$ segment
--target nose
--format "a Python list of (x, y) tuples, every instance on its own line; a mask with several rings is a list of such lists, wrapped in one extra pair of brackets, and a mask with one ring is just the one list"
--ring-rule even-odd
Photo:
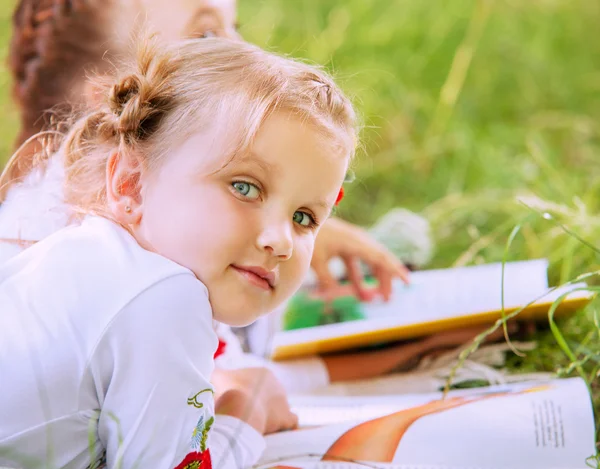
[(261, 231), (257, 240), (258, 248), (267, 252), (272, 256), (279, 258), (279, 260), (288, 260), (292, 255), (294, 246), (293, 237), (293, 228), (291, 219), (274, 223), (267, 223)]

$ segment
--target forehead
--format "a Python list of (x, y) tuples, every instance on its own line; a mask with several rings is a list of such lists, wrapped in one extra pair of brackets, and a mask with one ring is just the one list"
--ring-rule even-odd
[(255, 136), (251, 151), (237, 159), (239, 164), (254, 164), (276, 175), (299, 179), (305, 177), (317, 179), (325, 181), (329, 179), (333, 181), (342, 180), (349, 162), (349, 156), (331, 137), (327, 138), (309, 122), (286, 113), (273, 113), (262, 125)]
[(203, 178), (213, 175), (233, 176), (247, 174), (274, 184), (292, 189), (298, 186), (303, 190), (315, 187), (320, 193), (331, 191), (334, 199), (342, 183), (349, 163), (349, 154), (339, 144), (324, 136), (312, 124), (290, 115), (281, 113), (274, 113), (265, 120), (248, 146), (240, 146), (240, 127), (233, 125), (218, 125), (218, 120), (202, 131), (194, 133), (169, 150), (171, 157), (165, 159), (161, 166), (170, 168), (183, 177)]
[[(133, 19), (137, 18), (147, 22), (151, 29), (160, 33), (167, 39), (177, 39), (193, 35), (203, 34), (208, 29), (232, 30), (235, 26), (236, 16), (237, 0), (120, 0), (120, 4), (125, 14), (122, 20), (122, 29), (130, 29), (134, 23)], [(122, 30), (121, 35), (127, 32)]]

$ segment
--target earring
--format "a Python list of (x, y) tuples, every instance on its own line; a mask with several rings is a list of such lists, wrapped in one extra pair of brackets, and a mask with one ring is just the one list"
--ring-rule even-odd
[(126, 206), (125, 208), (125, 212), (127, 213), (131, 213), (132, 210), (130, 206)]

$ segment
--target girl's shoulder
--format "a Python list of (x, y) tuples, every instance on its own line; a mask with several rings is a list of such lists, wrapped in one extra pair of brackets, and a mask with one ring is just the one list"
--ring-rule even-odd
[(22, 181), (11, 186), (6, 195), (5, 199), (0, 205), (0, 265), (5, 262), (33, 243), (45, 238), (68, 225), (71, 218), (71, 209), (64, 201), (63, 187), (64, 181), (64, 168), (59, 154), (48, 161), (46, 167), (34, 168)]
[(138, 288), (143, 289), (165, 278), (180, 275), (196, 277), (190, 270), (160, 255), (144, 249), (127, 230), (111, 220), (98, 216), (90, 216), (85, 217), (81, 224), (68, 227), (58, 232), (39, 243), (39, 249), (52, 257), (62, 265), (61, 269), (69, 269), (75, 274), (82, 271), (97, 282), (103, 279), (115, 279), (134, 289)]
[[(26, 288), (29, 295), (34, 295), (46, 302), (47, 306), (57, 310), (82, 311), (95, 312), (107, 321), (137, 296), (166, 280), (171, 284), (180, 284), (193, 293), (194, 298), (209, 297), (206, 289), (190, 270), (162, 256), (143, 249), (127, 231), (112, 221), (98, 216), (87, 216), (81, 224), (67, 227), (50, 236), (21, 253), (0, 268), (0, 291), (3, 283), (12, 277), (14, 288)], [(65, 309), (60, 305), (71, 305)]]
[[(34, 337), (37, 344), (47, 344), (52, 354), (42, 359), (50, 369), (60, 368), (65, 379), (82, 379), (80, 364), (88, 364), (92, 358), (105, 357), (94, 352), (103, 344), (108, 347), (115, 343), (139, 343), (151, 334), (176, 330), (179, 335), (196, 325), (189, 333), (201, 334), (202, 342), (216, 349), (216, 340), (207, 335), (211, 329), (212, 313), (206, 288), (189, 270), (165, 258), (142, 249), (127, 231), (110, 221), (99, 217), (88, 217), (80, 225), (67, 227), (24, 251), (0, 267), (0, 303), (2, 307), (0, 318), (0, 330), (14, 331), (10, 337), (3, 337), (0, 352), (7, 351), (16, 357), (23, 343), (33, 343), (25, 337)], [(71, 357), (65, 363), (61, 357)]]
[(13, 185), (8, 191), (5, 199), (0, 206), (0, 236), (6, 238), (18, 236), (23, 239), (35, 241), (42, 239), (67, 225), (67, 221), (71, 212), (64, 200), (63, 186), (64, 182), (64, 167), (58, 154), (55, 158), (50, 159), (45, 167), (34, 168), (21, 182)]

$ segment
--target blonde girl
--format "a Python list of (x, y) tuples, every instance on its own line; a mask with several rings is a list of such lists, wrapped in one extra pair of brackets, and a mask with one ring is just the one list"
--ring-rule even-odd
[[(73, 0), (69, 7), (60, 0), (20, 0), (14, 14), (9, 60), (13, 81), (13, 95), (20, 109), (21, 129), (16, 142), (17, 146), (29, 141), (19, 153), (17, 161), (4, 172), (0, 187), (0, 264), (47, 236), (75, 221), (70, 204), (65, 204), (63, 187), (64, 171), (62, 160), (54, 159), (45, 167), (28, 172), (40, 142), (34, 137), (47, 124), (49, 116), (71, 105), (77, 107), (95, 98), (93, 83), (85, 80), (86, 73), (111, 74), (114, 66), (126, 52), (122, 38), (130, 35), (139, 19), (146, 20), (163, 38), (223, 36), (232, 39), (239, 39), (236, 29), (236, 0), (199, 0), (192, 2), (185, 0), (111, 0), (101, 3), (91, 0)], [(289, 392), (304, 392), (327, 385), (331, 381), (373, 376), (392, 370), (415, 354), (401, 349), (386, 352), (386, 357), (361, 354), (360, 359), (368, 362), (368, 366), (356, 367), (356, 356), (324, 358), (314, 357), (277, 364), (243, 352), (236, 337), (222, 324), (217, 332), (227, 342), (217, 368), (267, 367), (273, 371)], [(355, 267), (359, 259), (368, 264), (380, 282), (379, 292), (386, 298), (390, 296), (392, 277), (399, 276), (406, 279), (406, 270), (392, 254), (368, 236), (361, 228), (332, 217), (325, 222), (317, 238), (311, 264), (322, 288), (332, 292), (336, 291), (338, 282), (329, 272), (329, 259), (336, 257), (343, 259), (356, 292), (365, 297), (360, 270)], [(220, 373), (219, 388), (226, 389), (236, 384), (238, 375), (246, 379), (249, 372), (228, 372)]]
[(263, 448), (262, 434), (295, 426), (281, 386), (270, 382), (257, 389), (230, 389), (214, 401), (210, 379), (217, 342), (212, 319), (231, 325), (245, 325), (278, 306), (297, 290), (309, 268), (316, 234), (331, 212), (354, 151), (357, 127), (352, 106), (328, 76), (312, 67), (268, 53), (246, 43), (212, 38), (160, 45), (155, 41), (142, 41), (136, 61), (117, 79), (100, 87), (101, 100), (72, 126), (52, 161), (60, 161), (65, 173), (65, 198), (81, 221), (50, 235), (0, 267), (0, 379), (3, 396), (0, 405), (0, 466), (94, 467), (105, 461), (108, 467), (245, 467), (256, 462)]

